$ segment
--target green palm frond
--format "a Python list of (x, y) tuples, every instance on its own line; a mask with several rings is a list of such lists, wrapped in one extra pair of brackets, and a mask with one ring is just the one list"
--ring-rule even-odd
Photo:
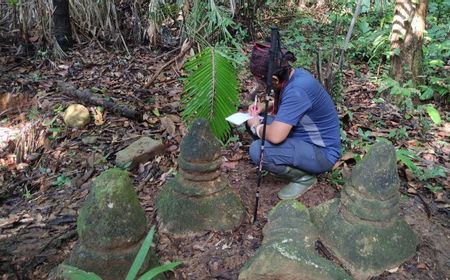
[(196, 118), (204, 118), (208, 120), (215, 136), (221, 140), (225, 140), (229, 135), (230, 131), (230, 127), (225, 118), (236, 111), (239, 100), (237, 78), (236, 70), (228, 59), (223, 54), (211, 46), (190, 59), (183, 68), (189, 73), (184, 83), (184, 93), (182, 101), (184, 105), (184, 109), (182, 113), (183, 120), (189, 124)]

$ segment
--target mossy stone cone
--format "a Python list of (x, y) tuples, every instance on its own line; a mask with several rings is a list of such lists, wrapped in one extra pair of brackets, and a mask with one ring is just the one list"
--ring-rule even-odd
[(383, 142), (378, 142), (371, 147), (369, 152), (352, 170), (352, 174), (344, 189), (341, 193), (341, 203), (351, 214), (364, 220), (385, 222), (397, 215), (399, 211), (398, 205), (399, 201), (399, 187), (400, 181), (397, 170), (395, 149), (391, 144)]
[(390, 143), (377, 142), (371, 149), (364, 159), (353, 168), (351, 178), (347, 183), (341, 194), (341, 199), (336, 199), (320, 205), (310, 210), (312, 221), (318, 229), (321, 240), (325, 243), (351, 272), (356, 279), (366, 279), (372, 276), (378, 275), (384, 271), (400, 264), (412, 257), (415, 253), (418, 242), (417, 237), (407, 223), (400, 217), (398, 204), (399, 200), (399, 179), (397, 173), (395, 149)]
[(366, 279), (381, 274), (386, 270), (397, 266), (414, 256), (418, 242), (417, 237), (406, 222), (399, 218), (394, 218), (388, 223), (372, 224), (372, 225), (362, 222), (358, 222), (339, 213), (339, 200), (332, 200), (311, 210), (311, 219), (317, 226), (319, 230), (322, 242), (333, 251), (336, 256), (352, 274), (357, 279)]
[(314, 250), (315, 242), (318, 238), (317, 230), (314, 228), (310, 221), (308, 209), (301, 203), (293, 199), (289, 200), (282, 200), (269, 212), (267, 224), (263, 227), (263, 234), (264, 238), (263, 243), (268, 243), (275, 239), (277, 241), (286, 239), (287, 235), (291, 239), (299, 242), (303, 244), (302, 247), (309, 250), (309, 249)]
[(83, 244), (92, 248), (105, 249), (110, 249), (128, 246), (136, 243), (143, 238), (147, 230), (147, 224), (144, 210), (140, 204), (127, 172), (120, 169), (109, 169), (94, 179), (91, 192), (80, 211), (77, 221), (77, 230), (80, 240)]
[[(81, 209), (77, 221), (77, 230), (79, 239), (68, 261), (69, 264), (84, 270), (96, 273), (105, 280), (112, 279), (124, 279), (145, 237), (147, 226), (145, 214), (139, 202), (127, 172), (119, 169), (109, 169), (94, 179), (92, 189), (84, 205)], [(149, 264), (147, 260), (143, 265), (143, 269), (148, 268)]]
[(294, 200), (283, 200), (269, 213), (269, 220), (263, 230), (264, 236), (263, 244), (256, 253), (245, 265), (241, 271), (239, 277), (240, 280), (271, 280), (275, 279), (292, 280), (312, 280), (321, 279), (325, 280), (348, 279), (352, 279), (342, 268), (323, 258), (315, 252), (315, 243), (318, 238), (317, 232), (310, 222), (308, 210), (304, 205)]
[(245, 213), (243, 205), (236, 194), (232, 191), (225, 178), (221, 177), (220, 166), (220, 143), (213, 135), (206, 120), (201, 119), (194, 121), (189, 133), (183, 139), (180, 145), (179, 172), (175, 179), (170, 180), (163, 186), (156, 203), (160, 230), (176, 234), (196, 233), (205, 230), (230, 230), (239, 226), (243, 219)]

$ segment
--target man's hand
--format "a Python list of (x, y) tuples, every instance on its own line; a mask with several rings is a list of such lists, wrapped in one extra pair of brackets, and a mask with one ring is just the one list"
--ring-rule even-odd
[(255, 117), (259, 115), (262, 111), (261, 108), (265, 105), (262, 103), (258, 103), (255, 105), (254, 103), (250, 105), (248, 109), (248, 113), (253, 116)]
[[(258, 115), (260, 115), (265, 109), (265, 103), (263, 102), (259, 103), (258, 101), (256, 108), (256, 110), (253, 102), (248, 108), (248, 113), (252, 115), (255, 113)], [(271, 109), (272, 110), (274, 102), (273, 101), (269, 101), (269, 107), (268, 109), (270, 114)]]
[[(248, 113), (254, 118), (248, 120), (247, 123), (248, 126), (251, 127), (260, 123), (260, 120), (259, 115), (261, 112), (262, 103), (255, 102), (250, 105), (248, 109)], [(257, 101), (256, 98), (255, 101)]]
[(260, 124), (260, 119), (257, 115), (257, 117), (253, 117), (252, 119), (247, 120), (247, 124), (249, 127), (253, 127), (252, 126)]

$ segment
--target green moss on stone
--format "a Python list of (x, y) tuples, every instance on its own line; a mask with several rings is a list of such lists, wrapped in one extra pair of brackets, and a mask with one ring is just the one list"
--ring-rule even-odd
[(393, 217), (397, 215), (399, 210), (398, 208), (399, 196), (398, 192), (395, 193), (394, 196), (389, 199), (384, 201), (377, 199), (366, 199), (352, 187), (346, 186), (341, 194), (341, 201), (345, 208), (351, 212), (352, 214), (365, 220), (376, 221), (389, 221)]
[(281, 279), (285, 279), (289, 280), (300, 279), (310, 280), (320, 279), (323, 280), (336, 280), (353, 279), (343, 269), (335, 265), (331, 262), (319, 256), (312, 250), (305, 250), (302, 244), (289, 239), (285, 239), (269, 244), (263, 245), (251, 259), (246, 264), (242, 269), (239, 276), (239, 280)]
[(339, 213), (337, 200), (326, 207), (311, 210), (312, 220), (319, 230), (319, 234), (322, 240), (335, 254), (353, 274), (359, 278), (366, 278), (370, 276), (378, 275), (387, 269), (400, 264), (412, 257), (415, 253), (418, 242), (417, 237), (405, 222), (399, 218), (394, 218), (392, 222), (379, 225), (375, 223), (360, 221), (356, 223), (351, 223)]
[(284, 216), (297, 217), (308, 218), (307, 216), (309, 215), (306, 207), (301, 203), (296, 200), (292, 199), (288, 199), (290, 200), (281, 200), (274, 208), (270, 210), (269, 215), (269, 219), (275, 219), (279, 217), (280, 216)]
[(329, 212), (333, 209), (333, 211), (338, 208), (339, 203), (339, 199), (332, 199), (330, 200), (325, 202), (316, 206), (316, 207), (309, 208), (310, 218), (311, 216), (311, 221), (319, 230), (321, 229), (321, 225), (323, 225), (322, 220), (327, 216)]
[(182, 174), (177, 174), (176, 178), (175, 176), (176, 183), (172, 185), (173, 191), (189, 196), (200, 196), (198, 197), (207, 196), (219, 192), (229, 187), (226, 181), (219, 177), (213, 180), (209, 181), (193, 181), (185, 179)]
[(365, 195), (368, 199), (375, 199), (386, 200), (390, 198), (398, 192), (400, 182), (397, 170), (395, 149), (392, 144), (381, 142), (376, 142), (371, 148), (368, 153), (352, 170), (351, 180), (350, 180), (349, 184)]
[(77, 230), (81, 240), (86, 246), (90, 246), (94, 248), (114, 248), (123, 246), (127, 244), (134, 244), (145, 235), (147, 225), (144, 211), (133, 188), (131, 180), (128, 176), (127, 172), (119, 169), (111, 169), (104, 172), (94, 180), (92, 189), (84, 205), (80, 211), (77, 221)]
[(245, 212), (242, 204), (234, 192), (227, 188), (222, 191), (212, 195), (199, 198), (184, 195), (174, 191), (178, 182), (175, 180), (171, 180), (166, 183), (157, 199), (156, 203), (158, 214), (161, 224), (160, 229), (173, 233), (182, 233), (197, 232), (205, 230), (230, 230), (235, 228), (242, 222)]

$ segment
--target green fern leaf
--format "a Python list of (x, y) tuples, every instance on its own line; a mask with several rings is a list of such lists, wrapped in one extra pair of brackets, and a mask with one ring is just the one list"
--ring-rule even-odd
[(194, 119), (203, 118), (207, 119), (215, 136), (221, 140), (225, 140), (230, 135), (230, 126), (225, 118), (235, 112), (239, 101), (237, 77), (236, 71), (231, 62), (219, 51), (212, 47), (209, 47), (190, 59), (184, 67), (188, 74), (184, 84), (184, 93), (182, 101), (184, 106), (182, 114), (183, 120), (189, 125)]

